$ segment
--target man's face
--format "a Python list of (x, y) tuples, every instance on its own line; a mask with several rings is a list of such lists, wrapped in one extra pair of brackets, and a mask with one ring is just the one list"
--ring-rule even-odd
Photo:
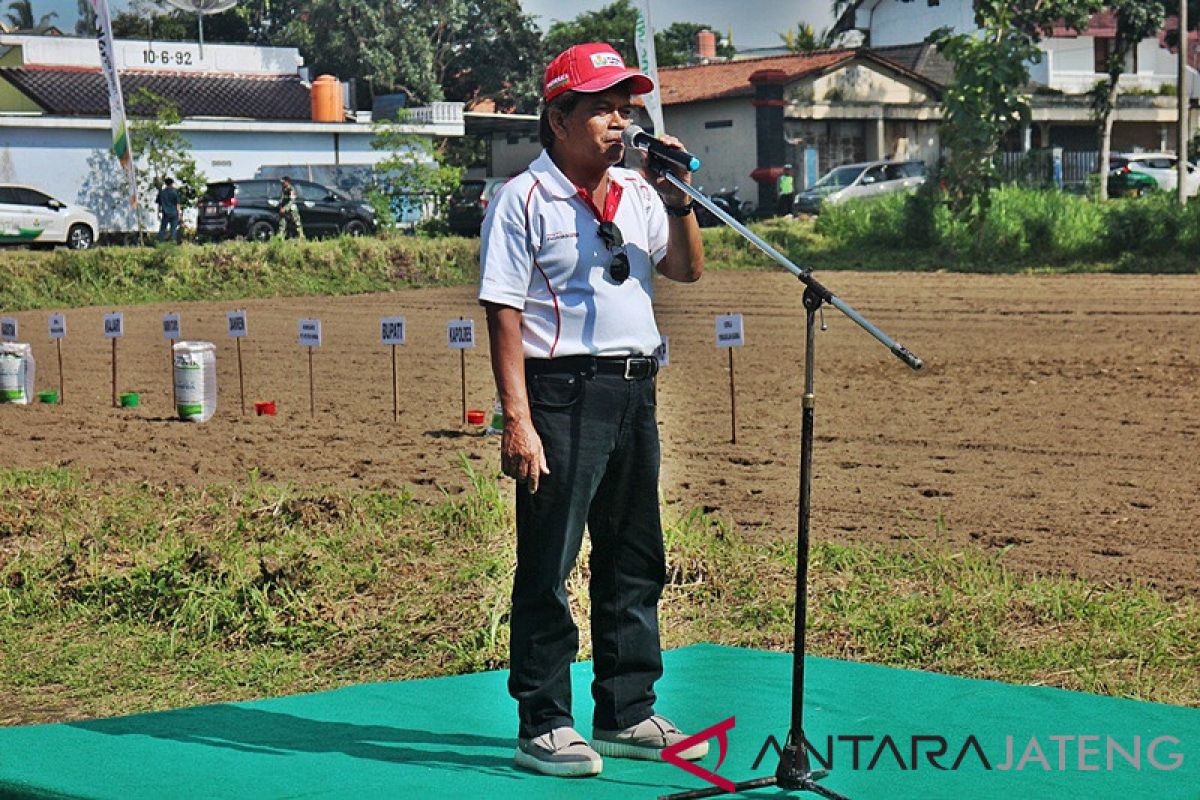
[(607, 167), (619, 162), (623, 156), (622, 132), (630, 123), (633, 112), (630, 91), (622, 85), (600, 93), (584, 94), (572, 112), (558, 118), (560, 123), (554, 126), (557, 139), (555, 154), (574, 164)]

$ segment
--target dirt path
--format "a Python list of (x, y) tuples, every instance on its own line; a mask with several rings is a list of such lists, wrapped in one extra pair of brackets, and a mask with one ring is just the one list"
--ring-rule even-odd
[[(830, 329), (818, 337), (813, 537), (843, 541), (896, 541), (896, 546), (1009, 547), (1005, 560), (1025, 570), (1059, 570), (1103, 580), (1144, 579), (1175, 592), (1200, 588), (1200, 277), (1020, 276), (828, 273), (821, 278), (846, 301), (925, 359), (927, 368), (915, 374), (834, 309), (825, 314)], [(244, 342), (248, 416), (240, 417), (233, 343), (225, 335), (225, 303), (125, 308), (127, 336), (119, 344), (119, 389), (142, 393), (140, 409), (110, 408), (110, 350), (101, 333), (102, 308), (68, 311), (65, 406), (0, 407), (0, 460), (5, 466), (68, 465), (88, 470), (96, 479), (198, 484), (241, 479), (253, 468), (265, 479), (315, 486), (413, 487), (419, 495), (464, 489), (460, 453), (494, 468), (498, 441), (459, 423), (459, 356), (446, 347), (446, 322), (461, 315), (475, 318), (481, 346), (467, 356), (468, 398), (474, 408), (489, 408), (493, 397), (481, 312), (467, 287), (352, 297), (246, 301), (251, 337)], [(674, 507), (704, 507), (738, 525), (748, 536), (795, 536), (803, 319), (798, 282), (782, 273), (712, 273), (695, 286), (662, 285), (659, 322), (671, 340), (671, 363), (660, 380), (665, 496)], [(160, 315), (179, 310), (185, 336), (217, 342), (221, 404), (217, 417), (203, 426), (171, 421), (167, 342), (162, 341)], [(727, 358), (713, 346), (715, 314), (743, 312), (748, 346), (736, 352), (738, 443), (731, 446)], [(400, 350), (402, 418), (392, 423), (389, 352), (378, 343), (378, 319), (395, 313), (407, 316), (409, 344)], [(45, 312), (17, 313), (24, 339), (35, 344), (41, 389), (58, 383), (53, 347), (45, 339)], [(326, 343), (316, 354), (317, 415), (309, 417), (307, 361), (295, 330), (300, 317), (322, 318)], [(273, 399), (280, 405), (277, 417), (253, 417), (252, 402)]]

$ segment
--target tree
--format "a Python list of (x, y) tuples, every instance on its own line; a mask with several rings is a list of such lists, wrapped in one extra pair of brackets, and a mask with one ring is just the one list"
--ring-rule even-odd
[(373, 148), (390, 154), (376, 165), (377, 188), (369, 193), (369, 198), (381, 221), (390, 225), (413, 211), (427, 211), (430, 216), (425, 228), (436, 231), (444, 222), (450, 196), (461, 182), (462, 168), (444, 163), (445, 144), (436, 145), (430, 137), (413, 134), (407, 128), (405, 114), (400, 114), (396, 121), (380, 120), (374, 122)]
[(498, 96), (500, 104), (529, 109), (536, 103), (538, 68), (542, 59), (538, 35), (531, 18), (520, 10), (518, 0), (402, 0), (382, 4), (373, 0), (307, 0), (302, 15), (291, 22), (275, 41), (297, 45), (315, 69), (362, 80), (366, 97), (401, 91), (417, 104), (451, 98), (465, 100), (480, 96)]
[(1119, 78), (1124, 73), (1129, 58), (1142, 40), (1156, 34), (1163, 25), (1167, 13), (1166, 4), (1172, 0), (1110, 0), (1109, 4), (1117, 20), (1116, 34), (1105, 64), (1106, 78), (1095, 87), (1092, 97), (1093, 110), (1100, 121), (1101, 136), (1099, 196), (1102, 201), (1108, 199), (1107, 182), (1110, 161), (1113, 125), (1116, 114), (1119, 96)]
[(135, 163), (138, 163), (138, 187), (139, 205), (143, 208), (153, 208), (155, 195), (166, 177), (172, 176), (177, 184), (181, 207), (186, 207), (203, 194), (207, 181), (191, 154), (191, 144), (177, 128), (182, 119), (177, 105), (168, 99), (143, 88), (133, 93), (129, 99), (130, 113), (143, 118), (132, 122), (130, 136)]
[(954, 34), (948, 27), (933, 31), (927, 39), (954, 64), (954, 76), (942, 99), (942, 144), (950, 151), (943, 174), (952, 210), (979, 230), (987, 214), (991, 189), (997, 180), (994, 158), (1001, 136), (1015, 125), (1030, 120), (1026, 89), (1029, 78), (1028, 64), (1040, 61), (1039, 40), (1058, 20), (1077, 31), (1084, 28), (1091, 14), (1099, 10), (1103, 0), (975, 0), (975, 20), (978, 30), (969, 34)]
[(96, 36), (96, 14), (90, 0), (77, 0), (77, 12), (78, 16), (74, 28), (76, 34), (82, 36)]
[(51, 11), (36, 19), (31, 0), (12, 0), (8, 6), (7, 21), (17, 30), (33, 31), (43, 29), (50, 26), (53, 19), (57, 18), (57, 12)]
[[(575, 44), (596, 41), (606, 42), (615, 48), (629, 65), (638, 63), (634, 38), (638, 13), (628, 0), (616, 0), (598, 11), (584, 13), (569, 21), (555, 21), (546, 33), (546, 52), (552, 55), (560, 52)], [(691, 59), (696, 36), (700, 31), (712, 30), (711, 26), (698, 23), (675, 23), (666, 29), (655, 33), (655, 46), (657, 66), (664, 67), (688, 63)], [(718, 44), (718, 57), (730, 57), (734, 51), (728, 42)]]
[(839, 35), (831, 29), (823, 29), (818, 35), (810, 24), (803, 22), (799, 22), (796, 31), (788, 31), (780, 35), (787, 50), (793, 53), (809, 53), (819, 50), (832, 48), (836, 46)]

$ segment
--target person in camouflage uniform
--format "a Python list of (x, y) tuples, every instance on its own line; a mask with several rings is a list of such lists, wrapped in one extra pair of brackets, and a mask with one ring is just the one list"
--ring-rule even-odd
[(281, 201), (279, 211), (280, 215), (279, 236), (286, 238), (290, 229), (294, 230), (297, 237), (304, 240), (305, 236), (296, 199), (296, 190), (292, 184), (289, 177), (285, 176), (281, 179), (282, 187)]

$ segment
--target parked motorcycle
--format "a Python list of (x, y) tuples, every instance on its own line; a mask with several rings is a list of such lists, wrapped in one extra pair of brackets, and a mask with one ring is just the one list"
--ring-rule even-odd
[[(738, 196), (739, 188), (735, 185), (731, 190), (724, 187), (718, 192), (713, 193), (709, 198), (716, 206), (739, 222), (744, 223), (752, 210), (752, 204), (748, 201), (741, 200)], [(712, 227), (722, 224), (721, 220), (714, 214), (704, 207), (697, 205), (696, 212), (698, 224), (702, 227)], [(704, 192), (703, 187), (699, 187), (699, 191)]]

